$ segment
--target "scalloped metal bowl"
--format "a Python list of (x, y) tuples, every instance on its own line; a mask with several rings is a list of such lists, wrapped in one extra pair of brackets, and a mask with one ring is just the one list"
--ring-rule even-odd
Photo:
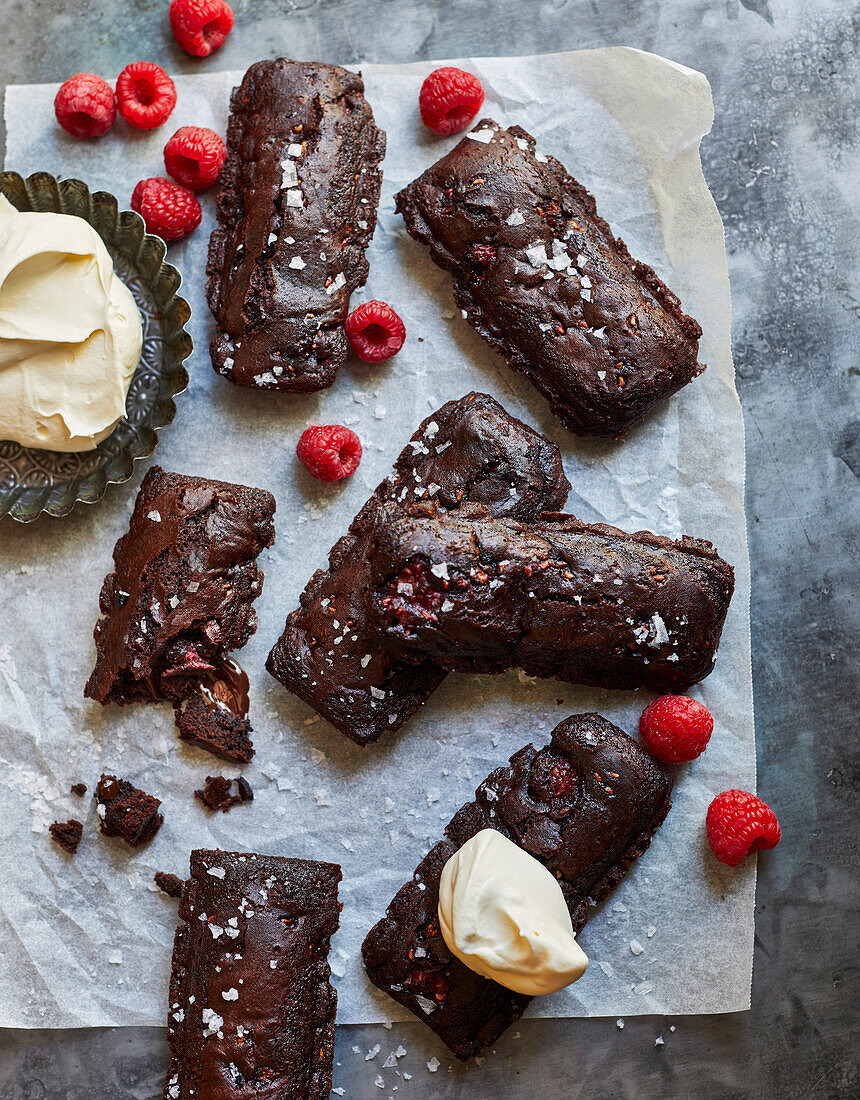
[(157, 443), (157, 430), (171, 423), (176, 411), (174, 398), (188, 386), (188, 374), (183, 364), (192, 351), (192, 340), (185, 327), (190, 317), (190, 306), (177, 294), (182, 277), (176, 268), (165, 262), (166, 246), (160, 238), (147, 234), (141, 217), (134, 211), (120, 211), (115, 197), (107, 192), (92, 192), (78, 179), (59, 180), (47, 173), (36, 173), (25, 179), (15, 172), (0, 172), (0, 190), (18, 210), (54, 212), (81, 216), (99, 232), (113, 260), (115, 269), (132, 293), (140, 311), (143, 328), (142, 356), (133, 376), (126, 401), (126, 414), (111, 434), (91, 452), (63, 453), (24, 447), (14, 442), (0, 441), (0, 517), (8, 514), (17, 521), (30, 522), (44, 512), (60, 517), (68, 514), (79, 500), (92, 505), (101, 498), (109, 484), (125, 482), (131, 476), (135, 460), (151, 455)]

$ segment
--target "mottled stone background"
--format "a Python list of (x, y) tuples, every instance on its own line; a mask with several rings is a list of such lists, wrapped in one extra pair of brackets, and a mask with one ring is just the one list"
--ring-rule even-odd
[[(860, 317), (857, 199), (860, 189), (857, 134), (860, 8), (846, 0), (233, 0), (238, 26), (222, 51), (203, 63), (188, 58), (171, 39), (164, 0), (1, 0), (0, 83), (60, 80), (80, 69), (113, 73), (132, 60), (151, 57), (177, 72), (241, 68), (262, 57), (279, 55), (353, 63), (631, 45), (662, 54), (705, 72), (713, 85), (717, 120), (702, 149), (705, 171), (726, 227), (734, 303), (734, 352), (747, 429), (747, 496), (753, 576), (752, 623), (760, 792), (780, 812), (783, 846), (760, 861), (752, 1012), (721, 1017), (635, 1018), (619, 1029), (614, 1020), (523, 1021), (479, 1067), (450, 1066), (445, 1049), (420, 1024), (339, 1029), (335, 1083), (351, 1098), (507, 1100), (511, 1098), (818, 1098), (860, 1095), (858, 1044), (857, 734), (858, 550), (860, 447), (858, 324)], [(0, 1032), (0, 1100), (154, 1100), (160, 1093), (166, 1050), (157, 1028), (108, 1031)], [(399, 1042), (409, 1050), (394, 1073), (380, 1064)], [(442, 1064), (432, 1076), (425, 1064), (435, 1056)], [(364, 1056), (379, 1042), (382, 1052), (367, 1062)]]

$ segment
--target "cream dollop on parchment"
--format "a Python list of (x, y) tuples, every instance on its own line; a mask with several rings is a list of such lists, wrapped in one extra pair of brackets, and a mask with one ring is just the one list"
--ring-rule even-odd
[(96, 230), (80, 217), (44, 212), (19, 212), (0, 194), (0, 440), (12, 440), (26, 446), (68, 452), (89, 451), (107, 436), (125, 413), (125, 402), (131, 378), (139, 360), (142, 338), (140, 315), (131, 293), (115, 273), (109, 253)]
[(464, 844), (447, 862), (441, 874), (438, 909), (441, 933), (449, 950), (470, 969), (518, 993), (534, 996), (554, 992), (581, 978), (589, 961), (574, 937), (570, 916), (558, 882), (540, 862), (496, 830), (484, 829)]

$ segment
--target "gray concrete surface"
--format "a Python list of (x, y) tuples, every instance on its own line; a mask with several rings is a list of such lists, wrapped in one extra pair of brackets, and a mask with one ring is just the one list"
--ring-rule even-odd
[[(858, 607), (858, 479), (860, 472), (858, 223), (857, 50), (860, 10), (848, 0), (253, 0), (235, 2), (237, 28), (221, 53), (205, 62), (192, 62), (172, 43), (166, 18), (167, 0), (81, 0), (3, 0), (0, 83), (58, 79), (80, 69), (110, 72), (139, 57), (152, 57), (175, 71), (236, 68), (275, 54), (355, 63), (484, 54), (511, 54), (623, 44), (649, 49), (705, 71), (713, 86), (718, 117), (702, 151), (706, 173), (725, 222), (734, 300), (734, 348), (747, 431), (748, 508), (753, 575), (752, 621), (760, 793), (778, 809), (785, 837), (778, 851), (760, 861), (753, 1011), (730, 1016), (628, 1019), (622, 1031), (613, 1020), (523, 1022), (480, 1067), (455, 1067), (422, 1025), (339, 1029), (335, 1081), (352, 1098), (635, 1098), (813, 1098), (860, 1096), (857, 1044), (857, 791), (860, 784), (856, 730)], [(166, 1050), (156, 1028), (111, 1031), (0, 1033), (0, 1099), (110, 1098), (151, 1100), (159, 1095)], [(397, 1077), (379, 1063), (399, 1041), (409, 1050)], [(434, 1055), (443, 1063), (433, 1076), (425, 1065)], [(364, 1061), (375, 1042), (382, 1045), (380, 1057)], [(385, 1089), (373, 1083), (384, 1071)]]

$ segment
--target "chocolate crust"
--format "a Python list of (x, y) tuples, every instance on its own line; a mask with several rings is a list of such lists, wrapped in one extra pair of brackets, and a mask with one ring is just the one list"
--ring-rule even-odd
[(544, 516), (530, 524), (494, 519), (479, 507), (465, 506), (457, 514), (442, 515), (427, 504), (412, 507), (411, 514), (378, 519), (369, 614), (387, 648), (407, 661), (432, 660), (450, 671), (495, 673), (521, 666), (528, 674), (606, 688), (629, 689), (644, 686), (659, 691), (682, 691), (711, 672), (734, 585), (733, 570), (707, 541), (684, 538), (676, 541), (647, 532), (627, 533), (607, 525), (590, 525), (562, 514)]
[(411, 236), (430, 247), (433, 262), (452, 274), (454, 297), (469, 322), (514, 370), (525, 375), (544, 396), (563, 425), (576, 434), (620, 437), (653, 408), (704, 370), (697, 360), (701, 326), (682, 311), (679, 300), (648, 265), (636, 260), (597, 212), (595, 199), (555, 158), (535, 156), (535, 139), (519, 126), (505, 129), (486, 117), (450, 152), (394, 197)]
[(512, 756), (509, 765), (497, 769), (478, 787), (474, 800), (460, 808), (445, 829), (445, 839), (432, 848), (364, 941), (362, 954), (370, 980), (429, 1025), (461, 1060), (476, 1056), (522, 1015), (530, 1000), (472, 972), (450, 953), (439, 931), (437, 910), (440, 875), (446, 862), (457, 849), (483, 828), (495, 828), (543, 863), (557, 877), (570, 912), (575, 934), (585, 925), (592, 907), (602, 902), (646, 848), (671, 807), (672, 780), (669, 771), (622, 731), (596, 713), (569, 716), (553, 730), (549, 746), (539, 750), (529, 744)]
[(228, 664), (226, 654), (243, 646), (256, 628), (256, 613), (251, 605), (261, 592), (263, 576), (254, 559), (274, 541), (274, 497), (264, 490), (208, 479), (171, 473), (153, 465), (143, 480), (126, 534), (117, 541), (113, 554), (115, 570), (105, 578), (100, 595), (101, 618), (93, 630), (98, 659), (83, 694), (103, 704), (159, 700), (177, 701), (199, 691), (201, 683), (239, 676), (241, 672)]
[(506, 411), (489, 395), (474, 392), (446, 404), (423, 421), (397, 460), (392, 473), (377, 488), (330, 553), (328, 569), (316, 572), (302, 593), (299, 608), (288, 616), (283, 634), (270, 653), (266, 667), (271, 674), (357, 744), (366, 745), (403, 725), (441, 682), (445, 674), (434, 662), (408, 663), (393, 657), (379, 646), (376, 633), (368, 624), (365, 604), (370, 582), (370, 553), (376, 516), (381, 507), (403, 508), (431, 493), (440, 510), (456, 510), (466, 500), (481, 502), (491, 514), (526, 519), (562, 505), (569, 490), (557, 447)]
[(385, 153), (385, 134), (375, 126), (360, 76), (340, 67), (280, 59), (253, 64), (232, 96), (226, 156), (217, 203), (217, 224), (211, 238), (207, 266), (207, 301), (219, 327), (210, 349), (214, 370), (238, 385), (293, 392), (312, 392), (331, 385), (346, 356), (347, 343), (343, 329), (352, 292), (367, 281), (368, 266), (365, 253), (374, 232), (382, 175), (378, 167)]
[(241, 1100), (251, 1095), (293, 1100), (327, 1100), (331, 1089), (337, 993), (330, 983), (329, 946), (339, 922), (338, 886), (342, 874), (339, 866), (322, 862), (198, 849), (191, 854), (191, 874), (182, 891), (171, 973), (167, 1039), (172, 1056), (164, 1087), (163, 1100)]

